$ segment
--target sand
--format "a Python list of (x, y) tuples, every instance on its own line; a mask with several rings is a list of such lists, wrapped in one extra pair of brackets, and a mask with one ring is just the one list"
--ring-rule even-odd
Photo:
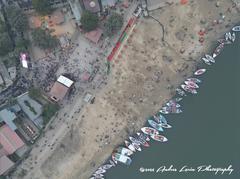
[[(137, 23), (132, 34), (122, 49), (120, 56), (116, 57), (111, 63), (111, 72), (109, 76), (107, 85), (100, 90), (96, 90), (96, 98), (94, 104), (86, 104), (79, 113), (74, 112), (82, 105), (82, 97), (77, 98), (71, 109), (68, 105), (69, 115), (76, 120), (69, 121), (67, 131), (60, 128), (53, 130), (54, 136), (60, 136), (55, 148), (47, 153), (41, 154), (39, 162), (35, 167), (30, 170), (24, 178), (42, 179), (47, 178), (56, 179), (85, 179), (90, 177), (91, 173), (108, 158), (115, 147), (123, 143), (124, 139), (130, 134), (139, 130), (144, 125), (147, 117), (160, 109), (163, 104), (175, 94), (175, 89), (187, 76), (191, 76), (192, 72), (196, 69), (201, 56), (208, 51), (215, 41), (225, 33), (233, 24), (238, 22), (239, 14), (234, 7), (233, 10), (231, 1), (219, 1), (219, 7), (215, 6), (216, 1), (213, 0), (209, 1), (206, 0), (202, 1), (192, 1), (185, 5), (174, 4), (152, 12), (150, 14), (164, 25), (165, 33), (164, 31), (165, 41), (162, 41), (163, 32), (159, 23), (150, 17), (146, 18), (140, 18)], [(204, 37), (205, 40), (203, 44), (199, 43), (199, 38), (198, 31), (203, 28), (207, 30), (207, 34)], [(225, 13), (224, 23), (213, 26), (212, 24), (213, 20), (222, 18), (218, 13)], [(17, 178), (19, 170), (14, 176)], [(229, 7), (231, 12), (226, 12)], [(64, 135), (57, 135), (62, 132)]]

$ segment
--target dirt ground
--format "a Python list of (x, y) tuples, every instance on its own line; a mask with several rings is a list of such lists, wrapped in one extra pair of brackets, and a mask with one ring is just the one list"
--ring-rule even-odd
[[(164, 42), (162, 41), (163, 33), (161, 26), (157, 21), (150, 17), (146, 18), (140, 18), (132, 34), (126, 43), (125, 43), (120, 56), (114, 59), (111, 63), (111, 73), (108, 80), (108, 84), (101, 90), (97, 93), (95, 103), (86, 105), (80, 113), (74, 113), (73, 115), (76, 120), (72, 122), (67, 133), (59, 142), (56, 148), (48, 158), (41, 163), (37, 169), (28, 172), (25, 178), (36, 178), (87, 179), (95, 169), (109, 157), (113, 149), (118, 145), (131, 133), (138, 131), (144, 124), (147, 117), (160, 109), (164, 102), (165, 102), (174, 95), (175, 88), (181, 83), (186, 76), (190, 76), (196, 67), (201, 55), (208, 52), (208, 50), (219, 37), (238, 21), (240, 15), (236, 8), (232, 8), (232, 1), (219, 1), (219, 7), (216, 7), (216, 0), (192, 1), (185, 5), (174, 4), (163, 9), (157, 10), (150, 13), (154, 18), (161, 22), (164, 27)], [(204, 35), (204, 43), (200, 43), (198, 34), (199, 30), (204, 28), (208, 34)], [(213, 25), (213, 21), (223, 18), (218, 14), (223, 13), (225, 16), (221, 24)]]

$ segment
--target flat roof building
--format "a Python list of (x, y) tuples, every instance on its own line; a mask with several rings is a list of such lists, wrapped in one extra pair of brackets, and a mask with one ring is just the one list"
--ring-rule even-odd
[(13, 121), (14, 121), (15, 118), (16, 120), (16, 115), (12, 112), (6, 109), (4, 109), (0, 111), (0, 124), (1, 122), (5, 122), (5, 124), (7, 124), (14, 132), (17, 128)]
[(57, 102), (57, 101), (61, 100), (65, 97), (68, 92), (70, 88), (73, 84), (74, 83), (73, 81), (69, 79), (64, 76), (61, 75), (54, 84), (52, 88), (51, 87), (50, 95), (51, 99)]
[(24, 143), (18, 135), (12, 130), (11, 129), (8, 125), (4, 125), (0, 127), (0, 143), (3, 147), (7, 154), (8, 155), (13, 154), (15, 151), (24, 146)]
[(5, 154), (4, 156), (0, 156), (0, 176), (5, 174), (14, 166), (14, 162), (12, 162)]

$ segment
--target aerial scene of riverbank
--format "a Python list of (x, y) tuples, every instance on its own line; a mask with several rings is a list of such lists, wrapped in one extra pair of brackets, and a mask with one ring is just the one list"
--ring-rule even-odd
[[(176, 0), (167, 1), (158, 8), (152, 8), (160, 2), (156, 1), (131, 1), (134, 10), (137, 6), (147, 9), (137, 16), (128, 13), (124, 20), (124, 25), (118, 35), (119, 39), (116, 44), (116, 39), (113, 40), (115, 45), (102, 52), (97, 47), (93, 53), (94, 57), (100, 54), (98, 63), (104, 79), (101, 87), (94, 87), (91, 91), (94, 95), (94, 100), (90, 103), (82, 103), (83, 96), (76, 92), (74, 97), (70, 98), (71, 102), (62, 104), (58, 114), (48, 126), (44, 129), (44, 133), (33, 146), (30, 152), (30, 156), (26, 157), (11, 174), (11, 178), (19, 178), (22, 171), (26, 172), (22, 178), (31, 179), (59, 178), (64, 179), (72, 179), (103, 178), (111, 179), (126, 178), (159, 178), (159, 175), (141, 172), (141, 168), (158, 168), (162, 165), (171, 165), (174, 159), (183, 160), (172, 153), (181, 143), (177, 135), (186, 137), (184, 131), (188, 127), (184, 124), (185, 117), (192, 128), (194, 137), (194, 127), (201, 125), (200, 118), (189, 120), (198, 110), (193, 107), (194, 99), (204, 106), (205, 101), (199, 101), (208, 95), (207, 91), (194, 95), (206, 84), (211, 84), (209, 79), (216, 80), (215, 75), (209, 72), (209, 68), (214, 69), (216, 65), (219, 71), (223, 70), (224, 64), (222, 59), (218, 63), (217, 58), (223, 58), (219, 54), (226, 47), (234, 46), (235, 50), (227, 53), (232, 53), (231, 59), (232, 65), (228, 68), (234, 68), (233, 57), (238, 48), (234, 43), (239, 43), (239, 29), (232, 31), (232, 27), (240, 25), (240, 2), (229, 0), (194, 0), (190, 1)], [(116, 154), (116, 150), (119, 146), (126, 147), (126, 140), (135, 144), (128, 147), (130, 153), (125, 163), (131, 163), (130, 167), (123, 165)], [(134, 138), (129, 139), (129, 136), (137, 137), (137, 133), (143, 136), (139, 143), (150, 143), (150, 148), (145, 148), (141, 145), (143, 151), (133, 155), (131, 150), (138, 150), (138, 141), (133, 142)], [(184, 116), (177, 118), (178, 114), (170, 114), (171, 121), (167, 117), (168, 113), (184, 113), (188, 105), (188, 113)], [(60, 68), (64, 72), (70, 71), (74, 66)], [(142, 128), (144, 126), (153, 127), (151, 132)], [(147, 136), (143, 132), (153, 134), (148, 136), (151, 140), (146, 142)], [(160, 150), (164, 150), (164, 156), (160, 162), (162, 153), (156, 153)], [(77, 56), (79, 46), (71, 54)], [(209, 105), (214, 100), (209, 97)], [(234, 101), (231, 110), (234, 114)], [(178, 161), (177, 166), (185, 165)], [(204, 77), (207, 73), (211, 74), (208, 78)], [(165, 143), (159, 143), (152, 140), (158, 140)], [(85, 60), (92, 57), (88, 54)], [(92, 175), (98, 170), (97, 176)], [(186, 150), (190, 156), (191, 150)], [(237, 116), (231, 115), (232, 120)], [(202, 164), (200, 160), (196, 165)], [(86, 47), (91, 50), (91, 45)], [(215, 86), (210, 86), (209, 91)], [(82, 84), (76, 82), (76, 86)], [(76, 91), (82, 88), (76, 87)], [(164, 123), (164, 115), (167, 119)], [(196, 129), (196, 133), (202, 130)], [(105, 168), (99, 168), (105, 164)], [(186, 157), (185, 163), (189, 162)], [(237, 165), (238, 161), (232, 164)], [(107, 65), (107, 70), (103, 68)], [(202, 110), (208, 110), (203, 107)], [(178, 174), (173, 176), (177, 178)], [(186, 149), (178, 149), (182, 151)]]

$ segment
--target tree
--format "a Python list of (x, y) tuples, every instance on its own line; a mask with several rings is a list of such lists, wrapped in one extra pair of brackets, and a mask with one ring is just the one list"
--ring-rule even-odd
[(43, 114), (42, 112), (43, 122), (45, 126), (55, 114), (60, 108), (57, 104), (49, 103), (43, 106)]
[(92, 14), (92, 13), (88, 11), (84, 11), (82, 15), (81, 20), (80, 19), (83, 29), (86, 31), (91, 31), (96, 29), (98, 25), (98, 16), (96, 14)]
[(50, 0), (32, 0), (32, 3), (33, 7), (38, 13), (42, 15), (46, 15), (52, 12), (52, 9), (50, 4)]
[(13, 44), (7, 32), (3, 32), (5, 33), (1, 33), (0, 38), (0, 56), (4, 56), (5, 55), (9, 52), (13, 50)]
[(123, 18), (120, 14), (114, 13), (112, 13), (108, 19), (105, 26), (105, 30), (107, 35), (110, 36), (117, 32), (119, 30), (120, 30), (123, 25)]
[(32, 35), (33, 40), (35, 44), (36, 45), (42, 49), (46, 50), (47, 49), (54, 49), (58, 44), (58, 40), (56, 36), (52, 36), (50, 31), (48, 30), (44, 30), (40, 28), (37, 28), (33, 30)]
[(18, 33), (20, 33), (25, 32), (28, 28), (28, 21), (27, 17), (20, 8), (17, 7), (13, 5), (9, 6), (6, 7), (6, 12), (7, 18), (12, 29), (13, 30), (14, 30)]

